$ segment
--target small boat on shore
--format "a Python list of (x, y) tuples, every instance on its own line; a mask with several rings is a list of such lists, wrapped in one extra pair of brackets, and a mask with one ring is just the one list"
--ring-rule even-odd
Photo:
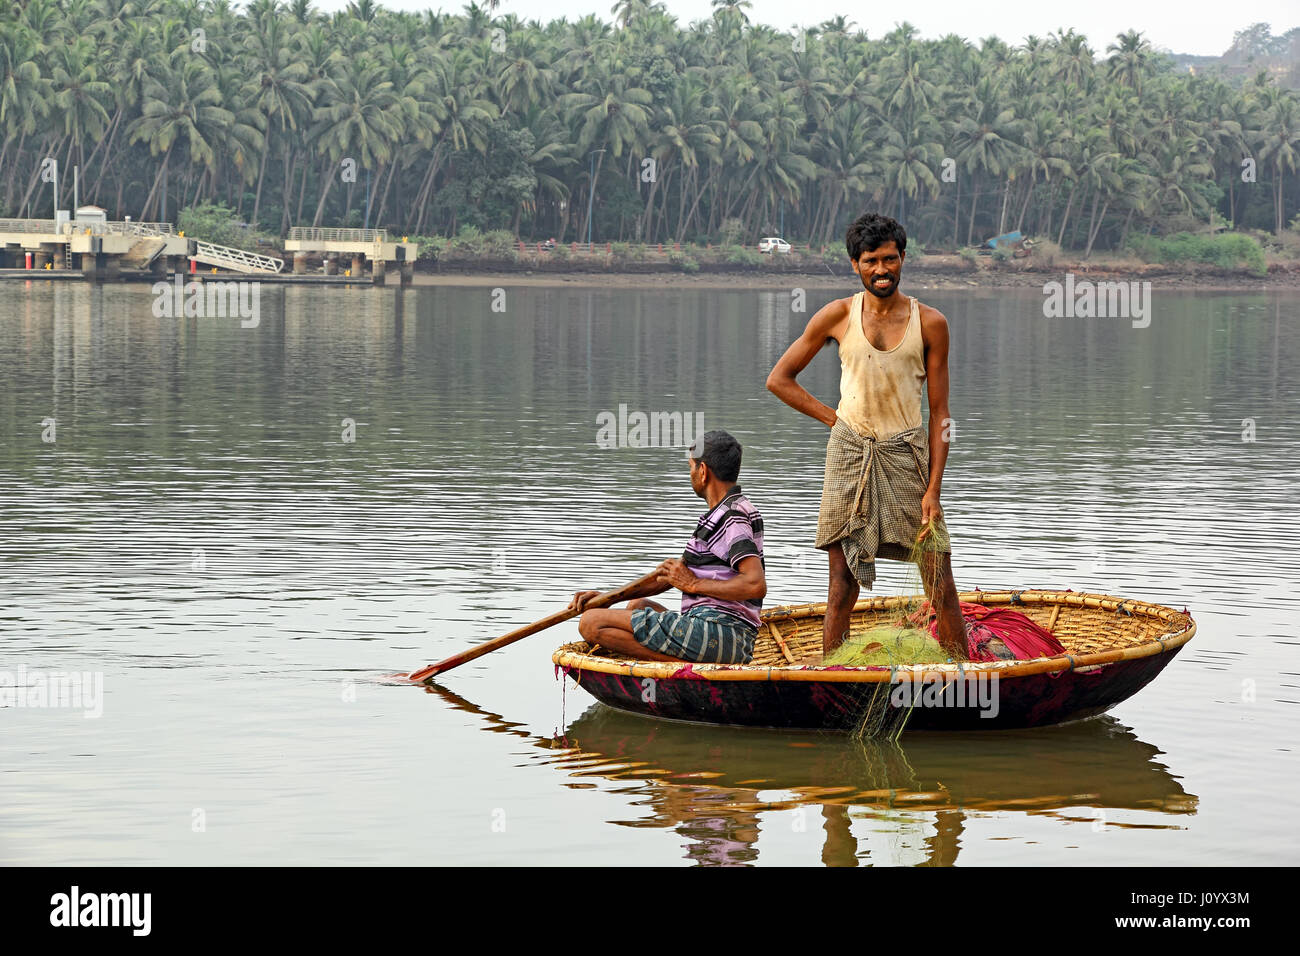
[[(764, 612), (752, 662), (741, 666), (633, 660), (578, 641), (561, 647), (552, 655), (556, 666), (604, 704), (659, 719), (783, 729), (861, 731), (864, 715), (885, 707), (905, 710), (905, 731), (995, 730), (1053, 725), (1101, 715), (1151, 682), (1197, 631), (1190, 613), (1143, 601), (1067, 590), (970, 591), (959, 596), (964, 603), (1011, 607), (1051, 632), (1067, 652), (1053, 657), (985, 662), (858, 667), (820, 666), (824, 603), (774, 607)], [(916, 604), (915, 597), (872, 597), (856, 604), (851, 620), (852, 634), (895, 622)]]

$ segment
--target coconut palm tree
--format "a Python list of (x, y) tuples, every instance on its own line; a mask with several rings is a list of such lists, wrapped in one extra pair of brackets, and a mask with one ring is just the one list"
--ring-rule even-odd
[(338, 69), (327, 78), (313, 112), (313, 127), (309, 135), (321, 160), (321, 191), (312, 226), (319, 225), (330, 192), (344, 158), (352, 161), (354, 170), (373, 169), (390, 160), (399, 134), (398, 124), (404, 111), (382, 64), (365, 55), (357, 59), (340, 61)]
[(1260, 163), (1271, 171), (1273, 178), (1274, 229), (1276, 235), (1281, 235), (1285, 223), (1284, 198), (1284, 186), (1287, 174), (1294, 175), (1300, 162), (1300, 103), (1292, 96), (1279, 96), (1267, 110), (1258, 143)]
[(279, 139), (287, 177), (291, 156), (293, 135), (303, 123), (310, 120), (315, 88), (308, 65), (294, 52), (291, 29), (276, 8), (260, 20), (246, 38), (246, 65), (251, 68), (249, 79), (240, 97), (262, 116), (267, 144), (260, 151), (256, 190), (251, 220), (258, 222), (272, 138)]
[(178, 146), (182, 149), (181, 160), (192, 166), (202, 165), (211, 170), (217, 161), (217, 144), (228, 132), (234, 121), (234, 115), (221, 105), (221, 95), (211, 68), (200, 58), (182, 58), (176, 64), (160, 63), (148, 75), (143, 87), (141, 115), (126, 129), (129, 143), (141, 142), (147, 145), (151, 155), (162, 157), (152, 184), (139, 213), (140, 220), (148, 220), (153, 213), (166, 218), (167, 179), (172, 157)]
[(1111, 55), (1107, 62), (1108, 73), (1111, 80), (1132, 90), (1140, 97), (1144, 79), (1150, 71), (1154, 52), (1150, 44), (1139, 31), (1130, 30), (1117, 35), (1117, 40), (1106, 48)]

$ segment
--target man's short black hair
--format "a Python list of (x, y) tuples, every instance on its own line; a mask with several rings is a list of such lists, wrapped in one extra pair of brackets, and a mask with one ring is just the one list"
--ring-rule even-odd
[(723, 481), (734, 482), (739, 474), (742, 457), (742, 446), (734, 437), (724, 430), (711, 430), (703, 435), (703, 449), (696, 460), (704, 463), (716, 477)]
[(907, 240), (906, 233), (902, 225), (892, 218), (875, 213), (865, 213), (851, 224), (846, 233), (846, 245), (849, 257), (856, 262), (864, 252), (873, 251), (885, 243), (893, 240), (900, 254), (905, 251)]

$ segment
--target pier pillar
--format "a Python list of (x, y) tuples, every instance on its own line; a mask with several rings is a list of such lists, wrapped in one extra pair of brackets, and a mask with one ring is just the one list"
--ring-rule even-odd
[(66, 270), (68, 267), (68, 259), (67, 246), (63, 244), (54, 244), (52, 253), (53, 268), (57, 270)]
[(363, 255), (359, 254), (355, 254), (352, 259), (351, 277), (358, 280), (362, 275), (365, 260)]
[(305, 275), (307, 271), (307, 253), (300, 251), (294, 253), (293, 260), (293, 266), (292, 270), (294, 275)]
[(404, 287), (409, 285), (413, 282), (414, 268), (414, 261), (403, 261), (400, 266), (400, 285)]
[(372, 260), (372, 280), (374, 284), (383, 285), (385, 280), (386, 270), (386, 260), (380, 258)]
[(45, 270), (46, 265), (50, 262), (50, 254), (43, 247), (31, 253), (32, 261), (32, 268), (36, 270)]
[(324, 273), (328, 276), (334, 276), (338, 274), (338, 253), (331, 253), (327, 255), (324, 264)]

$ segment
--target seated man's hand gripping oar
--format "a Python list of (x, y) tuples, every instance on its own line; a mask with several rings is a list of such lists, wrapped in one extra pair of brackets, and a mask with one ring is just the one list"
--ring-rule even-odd
[[(579, 632), (587, 642), (625, 656), (658, 661), (691, 660), (702, 661), (704, 656), (724, 656), (716, 653), (709, 655), (681, 656), (691, 650), (679, 644), (680, 654), (669, 653), (643, 645), (637, 638), (632, 617), (637, 610), (644, 610), (678, 619), (686, 618), (647, 598), (673, 588), (682, 592), (684, 599), (707, 597), (735, 602), (761, 598), (766, 594), (765, 574), (759, 557), (749, 556), (740, 561), (738, 574), (727, 580), (709, 580), (695, 575), (681, 559), (670, 559), (660, 563), (658, 583), (646, 589), (646, 595), (629, 601), (625, 608), (585, 611), (579, 621)], [(569, 606), (581, 610), (587, 601), (600, 592), (584, 591), (576, 593)], [(703, 662), (744, 663), (752, 656), (752, 637), (748, 653), (724, 655), (730, 657), (742, 656), (745, 660), (707, 661)], [(656, 627), (654, 621), (643, 625), (643, 633)], [(709, 650), (706, 639), (700, 638), (700, 650)], [(671, 628), (674, 620), (665, 623)]]
[[(766, 585), (763, 561), (763, 524), (761, 516), (736, 483), (740, 468), (742, 446), (724, 430), (706, 432), (698, 458), (690, 457), (692, 488), (711, 508), (699, 521), (681, 559), (663, 561), (653, 584), (647, 585), (625, 608), (584, 610), (578, 627), (587, 642), (624, 656), (648, 660), (732, 664), (748, 663), (752, 657)], [(683, 594), (680, 612), (671, 610), (646, 598), (676, 587)], [(596, 592), (586, 591), (575, 594), (569, 608), (582, 610)]]

